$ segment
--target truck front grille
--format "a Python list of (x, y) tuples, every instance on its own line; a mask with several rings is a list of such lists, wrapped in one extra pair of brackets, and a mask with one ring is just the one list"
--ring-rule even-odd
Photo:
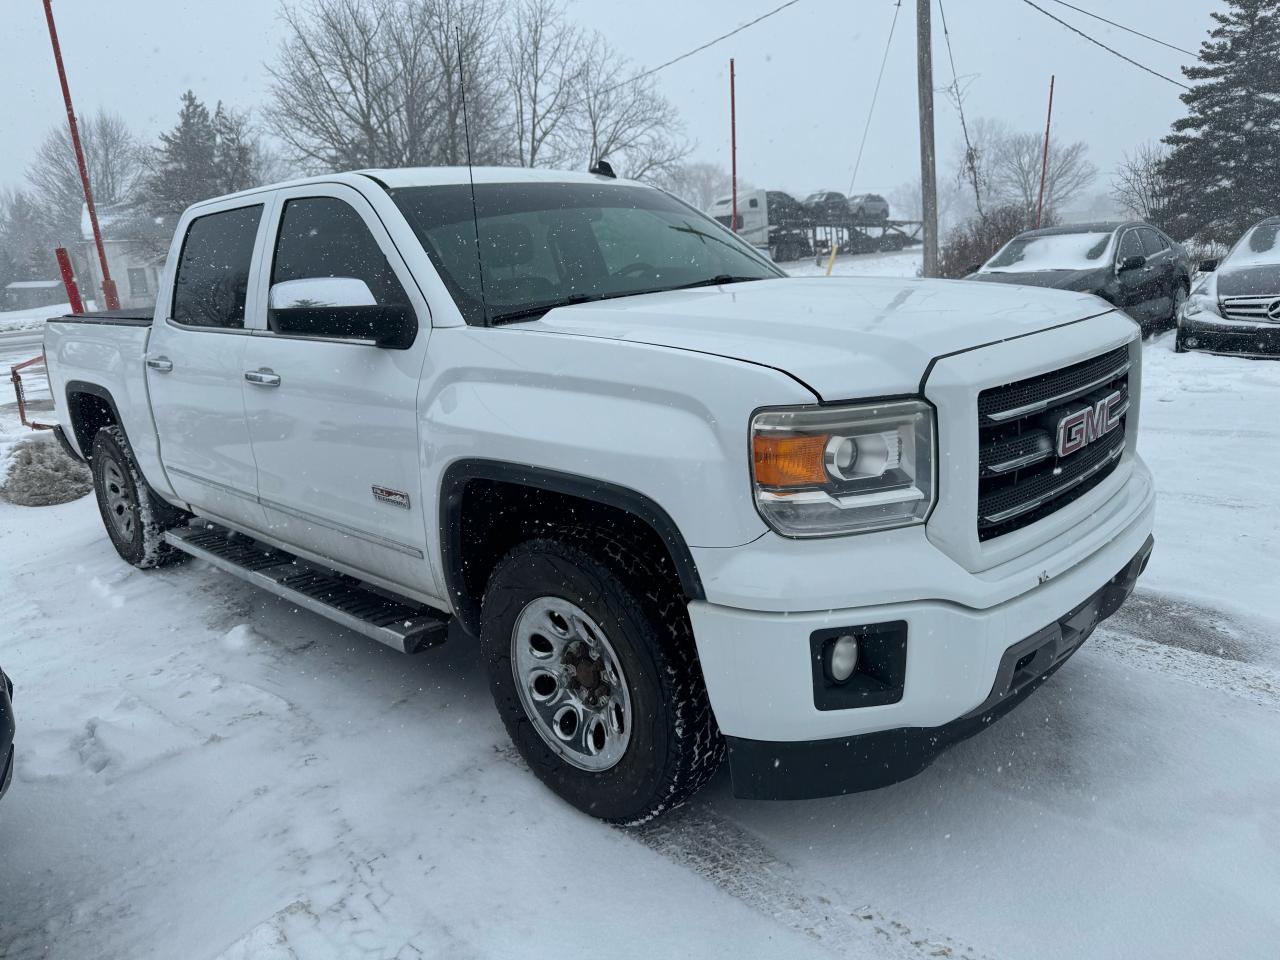
[[(978, 400), (979, 456), (977, 531), (980, 542), (993, 539), (1034, 523), (1070, 503), (1098, 485), (1114, 470), (1124, 452), (1128, 404), (1129, 347), (1123, 346), (1104, 354), (1046, 374), (981, 391)], [(1060, 456), (1057, 450), (1057, 425), (1062, 419), (1108, 399), (1119, 422), (1112, 430), (1094, 436), (1081, 448)]]
[(1219, 302), (1223, 317), (1231, 319), (1275, 323), (1280, 323), (1280, 293), (1264, 296), (1253, 296), (1224, 298)]

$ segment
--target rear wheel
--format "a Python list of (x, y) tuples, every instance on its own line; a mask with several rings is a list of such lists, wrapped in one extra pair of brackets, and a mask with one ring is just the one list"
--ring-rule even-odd
[(532, 539), (510, 550), (491, 576), (482, 605), (481, 641), (495, 704), (514, 744), (537, 776), (556, 793), (582, 811), (610, 822), (639, 823), (685, 801), (711, 776), (725, 751), (709, 706), (683, 597), (664, 579), (642, 553), (608, 537), (568, 531), (558, 537)]
[(121, 558), (138, 568), (148, 568), (168, 563), (185, 556), (168, 545), (163, 539), (164, 531), (186, 520), (189, 515), (157, 498), (144, 480), (135, 462), (123, 431), (117, 425), (99, 429), (92, 444), (91, 465), (97, 502), (109, 537)]

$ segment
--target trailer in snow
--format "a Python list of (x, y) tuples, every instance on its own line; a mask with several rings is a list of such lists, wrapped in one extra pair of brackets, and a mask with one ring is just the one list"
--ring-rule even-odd
[(845, 204), (806, 205), (783, 191), (757, 190), (738, 195), (737, 222), (733, 222), (733, 197), (723, 197), (714, 202), (706, 213), (756, 247), (767, 251), (774, 261), (793, 261), (829, 252), (834, 244), (840, 253), (864, 253), (901, 249), (921, 241), (921, 221), (895, 220), (871, 215), (860, 217)]

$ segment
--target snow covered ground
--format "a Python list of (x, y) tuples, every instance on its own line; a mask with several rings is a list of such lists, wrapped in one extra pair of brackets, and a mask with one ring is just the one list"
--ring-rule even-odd
[[(1274, 957), (1280, 954), (1280, 604), (1274, 560), (1280, 549), (1275, 480), (1280, 462), (1280, 363), (1173, 354), (1169, 336), (1147, 345), (1142, 450), (1156, 474), (1160, 495), (1155, 556), (1134, 600), (1026, 704), (910, 782), (869, 794), (782, 805), (734, 801), (723, 772), (694, 803), (641, 832), (609, 828), (567, 809), (522, 768), (491, 705), (480, 662), (462, 636), (416, 658), (399, 655), (197, 563), (143, 573), (119, 562), (103, 533), (92, 498), (40, 510), (0, 504), (0, 660), (16, 682), (20, 761), (12, 790), (0, 804), (0, 957), (216, 960), (375, 957), (738, 957), (997, 958)], [(914, 273), (918, 253), (842, 259), (839, 273)]]

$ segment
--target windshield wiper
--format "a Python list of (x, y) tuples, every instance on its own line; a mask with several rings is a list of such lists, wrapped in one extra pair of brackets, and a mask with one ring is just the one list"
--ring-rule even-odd
[(714, 286), (761, 280), (766, 278), (755, 276), (745, 276), (725, 274), (721, 274), (713, 277), (661, 289), (666, 290), (674, 290), (689, 289), (701, 287)]
[(585, 303), (595, 300), (604, 299), (606, 295), (579, 294), (570, 295), (560, 300), (549, 303), (496, 314), (489, 318), (490, 324), (496, 324), (540, 317), (553, 310), (563, 306)]

